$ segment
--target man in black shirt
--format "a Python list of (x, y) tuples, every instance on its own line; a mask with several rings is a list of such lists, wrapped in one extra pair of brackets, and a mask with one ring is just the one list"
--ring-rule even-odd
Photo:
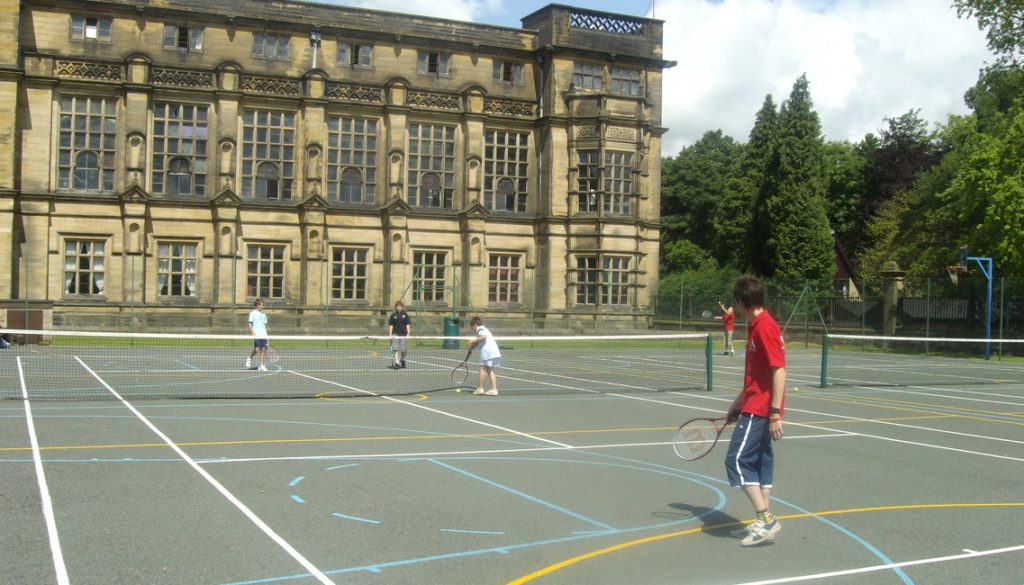
[(395, 304), (395, 310), (391, 315), (388, 322), (388, 335), (391, 336), (391, 348), (394, 362), (391, 368), (395, 369), (406, 368), (406, 363), (405, 359), (407, 352), (407, 346), (406, 339), (411, 333), (411, 317), (405, 312), (403, 303), (400, 301)]

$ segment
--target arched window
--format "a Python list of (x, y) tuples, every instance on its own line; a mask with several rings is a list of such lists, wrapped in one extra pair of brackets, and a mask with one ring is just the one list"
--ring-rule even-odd
[(168, 166), (167, 181), (167, 193), (170, 195), (191, 195), (192, 172), (190, 163), (187, 159), (178, 157), (171, 160)]
[(362, 174), (359, 169), (350, 167), (343, 170), (341, 177), (341, 186), (340, 201), (348, 203), (362, 203)]
[(279, 182), (279, 171), (276, 164), (268, 162), (263, 162), (258, 166), (256, 179), (255, 198), (260, 199), (280, 199)]
[(495, 209), (497, 211), (513, 212), (517, 211), (516, 184), (511, 178), (502, 178), (497, 182)]
[(73, 189), (80, 190), (99, 190), (99, 185), (100, 171), (98, 154), (89, 150), (78, 154), (75, 158)]
[(427, 173), (422, 176), (420, 198), (419, 205), (426, 207), (442, 207), (441, 194), (441, 188), (440, 177), (434, 173)]

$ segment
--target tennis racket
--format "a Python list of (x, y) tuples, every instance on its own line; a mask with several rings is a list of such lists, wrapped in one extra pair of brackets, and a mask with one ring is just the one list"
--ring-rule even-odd
[(451, 378), (453, 382), (460, 385), (464, 384), (468, 378), (469, 374), (468, 362), (473, 350), (472, 348), (468, 350), (466, 355), (462, 362), (453, 369), (451, 373)]
[(706, 310), (702, 311), (701, 316), (706, 319), (710, 319), (713, 315), (711, 311), (709, 310)]
[(280, 359), (280, 353), (275, 346), (268, 346), (266, 353), (266, 357), (267, 361), (271, 364), (276, 364)]
[(723, 431), (730, 422), (725, 416), (720, 418), (694, 418), (683, 423), (676, 431), (673, 437), (673, 448), (677, 456), (686, 461), (694, 461), (708, 455), (717, 443)]

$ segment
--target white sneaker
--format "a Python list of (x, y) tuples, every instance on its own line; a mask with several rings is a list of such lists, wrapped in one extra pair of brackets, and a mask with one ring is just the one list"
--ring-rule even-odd
[(729, 535), (735, 538), (742, 539), (746, 537), (750, 534), (751, 526), (761, 523), (757, 520), (756, 520), (750, 524), (747, 524), (735, 529), (729, 531)]
[(246, 360), (245, 365), (246, 369), (252, 369), (252, 362), (251, 358), (246, 358)]
[(264, 365), (260, 365), (258, 369), (258, 371), (265, 372), (269, 370), (264, 366)]
[(483, 395), (485, 394), (485, 390), (482, 388), (478, 388), (472, 393), (475, 395)]
[(741, 546), (745, 547), (758, 545), (773, 541), (778, 532), (781, 530), (781, 523), (775, 518), (773, 521), (767, 524), (756, 522), (752, 524), (748, 527), (749, 531), (748, 535), (741, 541)]
[(500, 393), (495, 389), (490, 389), (484, 393), (488, 396), (496, 396)]

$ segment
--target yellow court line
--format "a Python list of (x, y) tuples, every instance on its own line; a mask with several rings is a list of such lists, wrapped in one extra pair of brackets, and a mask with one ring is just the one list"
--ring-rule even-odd
[[(507, 585), (522, 585), (565, 568), (596, 557), (621, 550), (676, 537), (738, 526), (750, 522), (732, 522), (716, 525), (696, 528), (647, 537), (622, 543), (573, 557), (554, 564), (509, 582)], [(871, 512), (928, 509), (1003, 507), (1024, 507), (1024, 502), (1009, 502), (1005, 503), (971, 503), (949, 504), (918, 504), (894, 506), (869, 507), (777, 516), (780, 520), (818, 517)]]
[[(923, 407), (913, 408), (887, 405), (870, 402), (859, 402), (849, 399), (828, 398), (817, 395), (814, 399), (829, 402), (849, 405), (866, 406), (890, 410), (926, 414), (927, 412)], [(1016, 421), (1000, 420), (958, 413), (953, 413), (949, 415), (968, 420), (992, 423), (1007, 424), (1017, 426), (1024, 426), (1024, 421)], [(933, 405), (928, 408), (937, 409), (944, 409), (948, 407), (935, 406)], [(973, 411), (967, 410), (967, 412), (974, 412), (984, 414), (988, 411), (975, 410)], [(1001, 413), (991, 412), (992, 415), (1006, 416), (1006, 413)], [(964, 409), (957, 409), (949, 406), (949, 410), (966, 410)], [(879, 419), (865, 419), (868, 420), (881, 420)], [(939, 414), (934, 412), (930, 414)]]
[(909, 401), (883, 397), (858, 396), (857, 399), (873, 402), (886, 402), (895, 404), (899, 404), (917, 407), (936, 408), (961, 412), (983, 414), (1001, 415), (1004, 416), (1013, 414), (1002, 411), (994, 411), (975, 408), (967, 408), (951, 406), (942, 406), (925, 402)]

